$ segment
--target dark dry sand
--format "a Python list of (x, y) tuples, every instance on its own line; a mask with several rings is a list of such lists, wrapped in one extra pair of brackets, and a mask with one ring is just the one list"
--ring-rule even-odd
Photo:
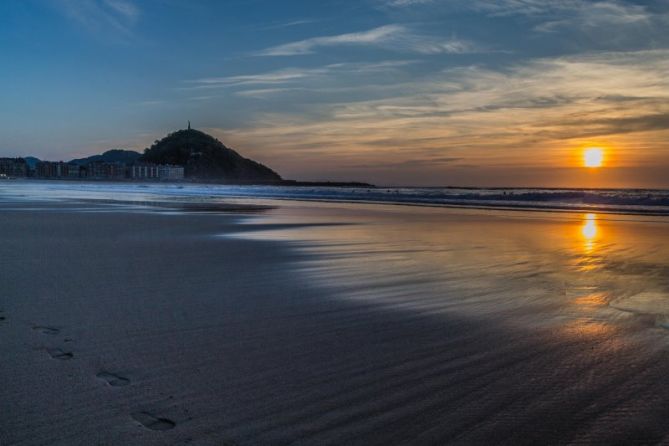
[(382, 444), (643, 444), (669, 442), (669, 357), (664, 346), (653, 347), (608, 329), (575, 336), (555, 335), (552, 329), (513, 329), (492, 320), (392, 311), (369, 302), (337, 299), (331, 292), (308, 281), (291, 266), (305, 256), (281, 243), (214, 236), (242, 230), (236, 215), (109, 212), (92, 213), (53, 209), (53, 204), (25, 204), (26, 209), (0, 210), (0, 445), (137, 445)]

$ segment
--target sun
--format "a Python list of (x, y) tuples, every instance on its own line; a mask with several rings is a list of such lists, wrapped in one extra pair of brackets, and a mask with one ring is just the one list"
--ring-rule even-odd
[(589, 147), (584, 150), (583, 156), (584, 162), (584, 166), (590, 168), (597, 168), (603, 165), (604, 152), (602, 148), (596, 147)]

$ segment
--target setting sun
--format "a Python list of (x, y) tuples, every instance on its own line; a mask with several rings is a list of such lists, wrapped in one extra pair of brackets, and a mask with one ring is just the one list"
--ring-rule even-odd
[(584, 167), (594, 168), (601, 167), (603, 163), (603, 149), (596, 147), (593, 147), (584, 149)]

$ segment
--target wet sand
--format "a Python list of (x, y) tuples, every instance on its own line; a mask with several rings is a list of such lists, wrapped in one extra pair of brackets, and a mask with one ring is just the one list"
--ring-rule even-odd
[(258, 214), (147, 211), (87, 203), (23, 203), (4, 205), (0, 213), (0, 352), (1, 356), (0, 444), (7, 445), (444, 444), (643, 444), (669, 442), (669, 389), (665, 384), (669, 366), (663, 305), (668, 269), (665, 222), (593, 218), (576, 215), (543, 216), (364, 205), (282, 204)]

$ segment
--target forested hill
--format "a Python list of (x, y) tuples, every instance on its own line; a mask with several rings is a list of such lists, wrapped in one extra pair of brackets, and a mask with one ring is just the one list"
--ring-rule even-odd
[(281, 177), (271, 169), (255, 161), (243, 157), (235, 151), (227, 147), (217, 139), (203, 132), (192, 129), (175, 131), (155, 143), (147, 149), (138, 161), (159, 164), (174, 164), (184, 166), (186, 178), (231, 182), (252, 183), (274, 183), (282, 181)]
[(130, 165), (136, 162), (142, 154), (131, 150), (113, 149), (107, 151), (102, 154), (95, 155), (85, 158), (71, 160), (70, 163), (80, 165), (85, 165), (92, 162), (117, 162)]

